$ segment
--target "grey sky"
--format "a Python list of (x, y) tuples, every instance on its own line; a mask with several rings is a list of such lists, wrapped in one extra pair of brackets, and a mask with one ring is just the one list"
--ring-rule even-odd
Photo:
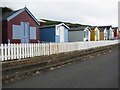
[(92, 25), (109, 25), (118, 26), (118, 1), (120, 0), (20, 0), (19, 2), (16, 0), (2, 0), (2, 4), (1, 2), (0, 6), (6, 6), (11, 7), (11, 8), (16, 10), (22, 8), (26, 5), (31, 12), (32, 12), (34, 16), (38, 19), (44, 18), (45, 19), (56, 20), (70, 22), (83, 24)]

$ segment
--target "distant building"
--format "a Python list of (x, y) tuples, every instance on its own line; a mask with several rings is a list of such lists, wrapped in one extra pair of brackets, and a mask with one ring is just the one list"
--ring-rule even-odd
[(97, 26), (93, 26), (91, 27), (90, 28), (90, 35), (91, 33), (90, 37), (91, 35), (90, 41), (99, 41), (100, 39), (100, 30)]
[(69, 27), (63, 23), (54, 25), (41, 26), (40, 29), (40, 41), (43, 42), (68, 42), (68, 33)]
[(82, 41), (90, 41), (90, 28), (88, 27), (80, 27), (76, 28), (73, 28), (69, 29), (68, 36), (68, 40), (69, 42)]
[(20, 9), (16, 11), (6, 12), (2, 12), (5, 14), (2, 17), (2, 23), (3, 21), (2, 25), (3, 29), (2, 27), (2, 43), (36, 43), (40, 40), (39, 37), (39, 26), (40, 24), (30, 11), (25, 7), (25, 8)]

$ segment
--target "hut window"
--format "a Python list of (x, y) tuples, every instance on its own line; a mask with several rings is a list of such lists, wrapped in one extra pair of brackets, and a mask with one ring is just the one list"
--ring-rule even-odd
[(13, 25), (12, 28), (12, 38), (15, 39), (21, 39), (23, 34), (21, 29), (22, 29), (20, 25)]
[(36, 27), (32, 27), (31, 25), (30, 30), (30, 39), (36, 39)]

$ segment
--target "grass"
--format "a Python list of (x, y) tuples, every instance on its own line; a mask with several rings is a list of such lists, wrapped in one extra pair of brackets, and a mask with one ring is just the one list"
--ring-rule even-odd
[(39, 19), (44, 21), (46, 22), (40, 22), (42, 26), (45, 25), (53, 25), (63, 23), (70, 27), (70, 28), (74, 27), (78, 27), (82, 26), (86, 27), (87, 26), (91, 26), (89, 25), (84, 25), (76, 23), (77, 24), (70, 23), (68, 22), (56, 21), (43, 19)]

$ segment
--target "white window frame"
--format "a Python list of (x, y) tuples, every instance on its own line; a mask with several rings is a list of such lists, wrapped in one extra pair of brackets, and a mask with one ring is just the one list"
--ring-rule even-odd
[(36, 29), (38, 28), (30, 26), (30, 38), (31, 40), (35, 40), (36, 38), (37, 33), (36, 35)]

